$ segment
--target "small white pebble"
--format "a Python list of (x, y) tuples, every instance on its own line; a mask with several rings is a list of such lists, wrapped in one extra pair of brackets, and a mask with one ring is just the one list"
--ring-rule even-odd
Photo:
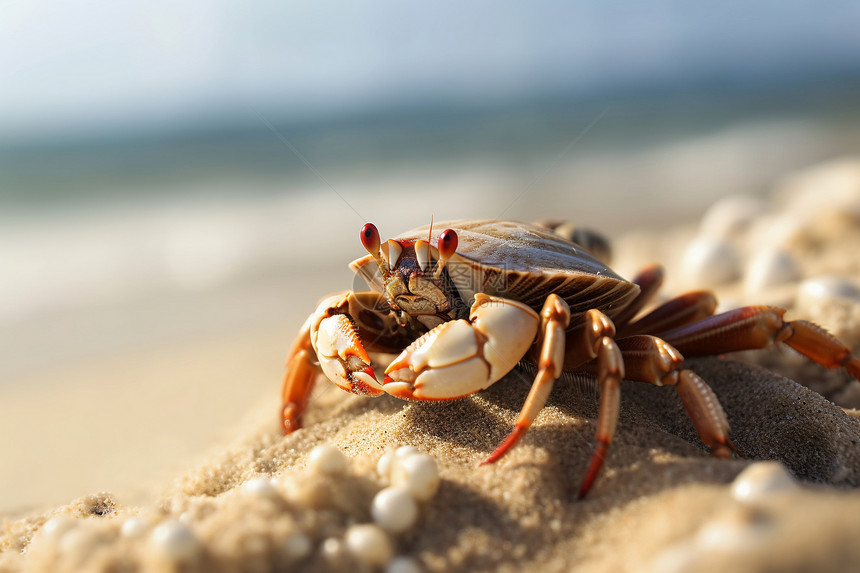
[(71, 517), (63, 515), (58, 515), (47, 520), (43, 525), (40, 536), (46, 541), (53, 543), (58, 542), (62, 536), (77, 526), (77, 520)]
[(59, 547), (61, 551), (69, 555), (80, 559), (88, 557), (95, 549), (100, 541), (99, 537), (90, 527), (78, 527), (67, 532), (59, 541)]
[(391, 541), (385, 531), (376, 525), (370, 524), (357, 524), (349, 527), (345, 535), (345, 541), (348, 549), (357, 559), (371, 566), (383, 566), (391, 559), (393, 552)]
[(348, 465), (348, 461), (346, 457), (337, 447), (330, 444), (322, 444), (313, 448), (309, 454), (307, 464), (309, 469), (317, 473), (325, 475), (340, 475), (346, 472)]
[(386, 565), (385, 573), (422, 573), (422, 569), (417, 561), (409, 557), (399, 556), (389, 561), (387, 567)]
[(418, 515), (417, 505), (411, 494), (403, 488), (393, 486), (384, 489), (377, 493), (372, 502), (371, 509), (371, 514), (374, 520), (379, 526), (392, 533), (398, 533), (408, 530), (415, 522)]
[(186, 526), (178, 521), (164, 521), (154, 528), (150, 537), (150, 544), (153, 550), (160, 556), (174, 562), (182, 562), (190, 560), (198, 553), (198, 541), (192, 531)]
[(702, 236), (695, 239), (686, 249), (682, 263), (684, 278), (688, 283), (702, 287), (708, 287), (728, 283), (737, 279), (740, 274), (740, 263), (739, 258), (733, 246), (729, 242), (709, 237)]
[(271, 478), (263, 477), (255, 477), (242, 484), (242, 491), (250, 495), (262, 498), (274, 498), (278, 497), (278, 492)]
[(744, 502), (762, 500), (770, 494), (797, 489), (797, 484), (782, 464), (776, 461), (755, 462), (741, 472), (732, 483), (731, 490), (732, 495), (736, 500)]
[(703, 552), (697, 549), (694, 544), (687, 542), (680, 542), (662, 550), (652, 559), (650, 566), (646, 566), (643, 570), (649, 573), (685, 573), (696, 570), (695, 566), (702, 558)]
[(753, 296), (774, 287), (778, 287), (798, 281), (801, 277), (800, 269), (793, 257), (786, 251), (779, 248), (771, 247), (763, 250), (756, 254), (747, 266), (744, 284), (747, 295)]
[(841, 299), (846, 299), (853, 302), (860, 301), (860, 286), (850, 279), (844, 277), (834, 276), (822, 276), (804, 281), (801, 285), (798, 294), (800, 298), (812, 300)]
[(378, 475), (386, 480), (390, 478), (391, 468), (396, 455), (394, 451), (388, 451), (380, 457), (377, 463), (376, 470)]
[(412, 455), (419, 454), (420, 452), (417, 447), (408, 445), (398, 447), (395, 451), (395, 456), (400, 459), (408, 457)]
[(414, 454), (396, 461), (392, 470), (391, 481), (393, 485), (398, 485), (404, 488), (419, 501), (426, 501), (432, 498), (438, 490), (440, 483), (440, 478), (438, 469), (435, 459), (431, 456), (424, 454)]
[(762, 199), (747, 195), (730, 195), (719, 200), (710, 207), (703, 216), (700, 223), (700, 234), (720, 239), (729, 239), (746, 230), (754, 220), (766, 211), (766, 205)]
[(331, 565), (339, 565), (344, 559), (347, 549), (344, 541), (334, 537), (329, 537), (320, 544), (320, 552), (323, 558)]
[(700, 549), (732, 552), (759, 546), (764, 542), (767, 536), (772, 530), (768, 522), (742, 510), (731, 509), (702, 526), (695, 538), (695, 544)]
[(149, 527), (149, 526), (146, 520), (140, 517), (130, 517), (123, 522), (120, 531), (121, 535), (128, 538), (138, 538), (145, 534)]
[(313, 546), (309, 537), (305, 534), (301, 532), (297, 532), (290, 535), (284, 544), (283, 551), (286, 557), (291, 561), (299, 561), (309, 556), (313, 550)]

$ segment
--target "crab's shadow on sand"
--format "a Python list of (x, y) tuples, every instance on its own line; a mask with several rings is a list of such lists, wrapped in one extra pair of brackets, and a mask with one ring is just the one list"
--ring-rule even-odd
[[(860, 485), (860, 422), (819, 395), (798, 384), (759, 367), (715, 358), (689, 360), (689, 366), (711, 385), (727, 413), (731, 427), (731, 436), (743, 459), (726, 461), (710, 458), (674, 388), (627, 381), (622, 382), (622, 404), (616, 433), (605, 467), (614, 469), (597, 480), (609, 481), (620, 474), (654, 464), (654, 450), (660, 451), (661, 466), (684, 465), (694, 462), (703, 466), (696, 481), (728, 482), (752, 460), (781, 460), (799, 480), (848, 487)], [(448, 402), (412, 403), (404, 411), (407, 427), (461, 447), (489, 454), (509, 433), (531, 385), (533, 373), (521, 367), (489, 388), (473, 396)], [(593, 377), (574, 375), (557, 381), (546, 407), (558, 410), (560, 421), (533, 426), (522, 442), (535, 444), (547, 450), (548, 458), (575, 482), (584, 476), (594, 448), (599, 396)], [(667, 472), (670, 478), (650, 481), (654, 490), (677, 486), (677, 480), (689, 479), (690, 472)], [(631, 448), (641, 450), (639, 455), (620, 455)]]

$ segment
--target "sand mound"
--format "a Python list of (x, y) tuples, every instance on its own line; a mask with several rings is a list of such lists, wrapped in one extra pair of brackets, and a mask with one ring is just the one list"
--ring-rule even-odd
[[(764, 566), (837, 571), (860, 562), (860, 549), (850, 533), (860, 524), (860, 494), (850, 489), (860, 484), (860, 422), (810, 390), (757, 367), (716, 359), (694, 360), (693, 368), (710, 383), (728, 411), (734, 440), (745, 459), (719, 460), (708, 457), (672, 388), (624, 382), (621, 422), (604, 470), (588, 498), (577, 502), (575, 494), (592, 452), (597, 400), (588, 380), (560, 380), (535, 426), (509, 455), (493, 466), (478, 466), (479, 461), (506, 435), (528, 390), (529, 374), (518, 371), (479, 395), (447, 403), (404, 403), (392, 398), (362, 399), (332, 390), (312, 404), (306, 429), (281, 438), (274, 421), (249, 432), (239, 443), (214, 454), (210, 462), (180, 477), (157, 505), (127, 508), (108, 494), (91, 496), (46, 514), (8, 521), (0, 541), (0, 570), (118, 570), (261, 571), (293, 567), (300, 570), (378, 570), (345, 542), (352, 525), (372, 522), (370, 508), (374, 495), (387, 484), (375, 467), (385, 450), (407, 443), (436, 458), (443, 481), (436, 496), (420, 504), (417, 522), (405, 532), (388, 535), (389, 553), (409, 558), (392, 562), (391, 569), (439, 571), (521, 570), (529, 566), (560, 572), (575, 566), (588, 570), (717, 570), (724, 566), (760, 571)], [(740, 501), (728, 486), (740, 471), (762, 459), (781, 461), (801, 484), (767, 490), (751, 501)], [(345, 471), (326, 474), (306, 468), (308, 453), (319, 443), (337, 444), (350, 460)]]

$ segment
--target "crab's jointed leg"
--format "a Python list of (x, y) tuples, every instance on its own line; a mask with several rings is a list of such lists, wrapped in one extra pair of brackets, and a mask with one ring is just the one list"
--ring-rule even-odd
[(615, 329), (611, 320), (597, 309), (586, 312), (584, 328), (576, 331), (578, 340), (566, 342), (566, 329), (570, 319), (569, 306), (555, 294), (548, 296), (541, 313), (541, 331), (539, 369), (528, 397), (520, 413), (513, 431), (483, 463), (491, 463), (499, 459), (522, 437), (545, 404), (554, 382), (561, 373), (565, 363), (565, 349), (572, 349), (582, 362), (597, 358), (600, 401), (596, 435), (597, 445), (579, 493), (580, 498), (587, 493), (600, 471), (616, 428), (620, 402), (620, 381), (624, 375), (624, 364), (619, 350), (614, 340)]
[(546, 300), (541, 312), (538, 371), (525, 403), (516, 421), (515, 428), (493, 453), (484, 460), (484, 464), (495, 462), (523, 436), (546, 403), (554, 382), (562, 372), (565, 347), (565, 332), (570, 320), (570, 310), (568, 304), (555, 294), (551, 294)]
[(301, 427), (301, 417), (306, 407), (308, 398), (315, 378), (319, 371), (314, 355), (310, 339), (310, 323), (315, 315), (311, 315), (306, 321), (299, 333), (288, 356), (282, 388), (282, 399), (281, 422), (285, 433), (291, 433)]
[(783, 320), (784, 309), (768, 306), (746, 306), (707, 318), (698, 322), (656, 334), (671, 344), (685, 355), (692, 356), (719, 354), (736, 351), (763, 348), (775, 343), (783, 342), (820, 365), (831, 369), (845, 367), (850, 374), (860, 381), (860, 359), (852, 355), (849, 349), (837, 339), (815, 324), (801, 320), (787, 322)]
[(624, 308), (616, 314), (613, 322), (620, 328), (629, 323), (654, 297), (662, 285), (664, 278), (664, 272), (662, 266), (655, 264), (650, 264), (641, 270), (637, 276), (631, 281), (641, 289), (636, 297)]
[(383, 388), (385, 392), (406, 399), (431, 400), (445, 400), (465, 396), (486, 388), (501, 378), (514, 367), (530, 348), (537, 332), (539, 317), (531, 308), (519, 302), (480, 293), (475, 296), (468, 320), (461, 319), (444, 322), (415, 340), (387, 367)]
[(625, 366), (619, 348), (614, 340), (615, 328), (611, 320), (600, 311), (593, 309), (586, 312), (586, 326), (584, 342), (589, 353), (589, 358), (597, 358), (598, 379), (600, 395), (596, 437), (597, 445), (579, 492), (580, 500), (587, 494), (601, 469), (616, 429), (620, 405), (620, 382), (625, 374)]
[(716, 457), (730, 457), (732, 451), (737, 452), (736, 448), (729, 438), (729, 426), (726, 415), (714, 392), (703, 379), (689, 369), (683, 369), (683, 356), (674, 348), (660, 338), (646, 335), (637, 335), (617, 341), (625, 363), (627, 379), (650, 383), (658, 386), (667, 385), (673, 386), (679, 395), (701, 439), (709, 448), (712, 455)]
[(658, 333), (697, 322), (713, 315), (717, 305), (716, 297), (710, 291), (691, 291), (678, 296), (667, 301), (640, 318), (629, 324), (624, 324), (615, 319), (619, 330), (618, 335), (619, 339), (634, 335)]

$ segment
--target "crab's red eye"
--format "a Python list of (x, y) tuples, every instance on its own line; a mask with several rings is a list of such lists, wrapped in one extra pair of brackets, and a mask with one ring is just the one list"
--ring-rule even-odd
[(379, 255), (380, 237), (377, 227), (372, 223), (367, 223), (361, 228), (360, 238), (363, 245), (368, 252), (375, 257)]
[(446, 229), (440, 234), (437, 247), (441, 258), (445, 261), (452, 256), (456, 251), (458, 244), (458, 237), (455, 231), (451, 229)]

